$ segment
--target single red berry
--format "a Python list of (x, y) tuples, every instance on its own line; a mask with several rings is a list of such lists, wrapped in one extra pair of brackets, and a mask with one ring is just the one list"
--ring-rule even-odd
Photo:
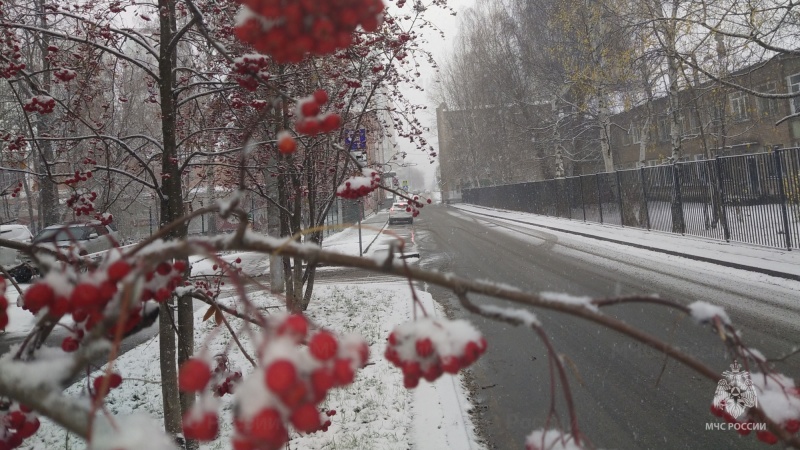
[(408, 389), (412, 389), (417, 387), (419, 383), (419, 377), (408, 376), (404, 376), (404, 387)]
[(299, 314), (293, 314), (288, 316), (278, 328), (278, 335), (290, 334), (302, 339), (306, 336), (308, 329), (308, 323), (305, 317)]
[(24, 293), (24, 307), (34, 313), (36, 313), (44, 307), (49, 305), (54, 300), (54, 290), (48, 284), (41, 282), (33, 285)]
[(280, 414), (276, 409), (265, 409), (256, 414), (250, 425), (249, 435), (255, 438), (266, 442), (270, 444), (275, 448), (282, 446), (288, 439), (288, 434)]
[(20, 429), (26, 420), (26, 415), (21, 411), (12, 411), (5, 416), (5, 419), (9, 427), (16, 430)]
[(25, 421), (21, 428), (17, 432), (18, 435), (24, 439), (26, 439), (30, 437), (37, 432), (40, 426), (40, 422), (38, 418), (34, 417)]
[(173, 267), (174, 271), (175, 271), (180, 274), (181, 274), (185, 271), (187, 266), (186, 261), (182, 260), (179, 260), (174, 262)]
[(428, 338), (424, 338), (422, 339), (418, 339), (415, 344), (416, 352), (419, 356), (425, 358), (433, 354), (434, 349), (432, 341)]
[(432, 382), (439, 378), (443, 373), (441, 365), (437, 362), (433, 363), (424, 371), (423, 376), (427, 381)]
[(338, 386), (343, 386), (348, 385), (352, 383), (355, 377), (355, 373), (352, 367), (351, 361), (344, 359), (337, 359), (334, 363), (334, 372)]
[(117, 388), (121, 385), (123, 380), (120, 374), (116, 373), (111, 373), (109, 376), (109, 387), (113, 389)]
[(297, 379), (297, 372), (295, 366), (290, 360), (280, 359), (271, 363), (267, 368), (265, 372), (265, 381), (268, 388), (276, 393), (281, 393), (287, 390), (293, 386)]
[(321, 89), (317, 89), (313, 94), (313, 96), (315, 100), (319, 105), (323, 105), (327, 103), (329, 99), (328, 93), (325, 90)]
[(210, 441), (215, 439), (218, 433), (219, 427), (218, 416), (212, 412), (204, 412), (201, 416), (197, 417), (197, 413), (193, 411), (188, 411), (184, 416), (182, 420), (183, 429), (186, 438), (201, 441)]
[(326, 415), (329, 417), (336, 415), (336, 410), (332, 409), (326, 412)]
[(242, 259), (237, 257), (235, 261), (236, 264), (240, 264), (242, 263)]
[(342, 126), (342, 120), (340, 115), (335, 113), (329, 113), (323, 117), (320, 125), (322, 132), (329, 132), (337, 129)]
[(784, 429), (788, 432), (793, 434), (798, 432), (799, 430), (800, 432), (800, 420), (796, 419), (788, 419), (784, 424)]
[(80, 283), (74, 288), (70, 297), (70, 301), (73, 308), (88, 309), (98, 308), (102, 306), (103, 300), (101, 293), (98, 287), (88, 283)]
[(107, 272), (109, 279), (113, 282), (117, 282), (124, 278), (129, 273), (131, 269), (131, 265), (127, 261), (123, 260), (118, 260), (113, 263), (108, 267)]
[(171, 295), (171, 291), (168, 289), (164, 287), (158, 289), (155, 293), (153, 297), (156, 302), (161, 303), (165, 302), (169, 299)]
[(292, 136), (288, 135), (284, 135), (278, 139), (277, 146), (278, 144), (278, 150), (283, 154), (290, 154), (295, 152), (297, 148), (296, 142)]
[(390, 345), (395, 346), (397, 345), (397, 338), (394, 332), (391, 332), (388, 337), (388, 341)]
[(324, 399), (325, 394), (335, 385), (335, 380), (333, 372), (326, 368), (320, 368), (315, 370), (311, 373), (310, 382), (314, 392), (320, 400)]
[(326, 331), (320, 331), (312, 337), (309, 343), (309, 348), (311, 353), (316, 359), (324, 361), (333, 358), (336, 354), (338, 350), (338, 343), (334, 335)]
[(319, 114), (320, 110), (319, 104), (312, 100), (313, 101), (307, 101), (301, 104), (301, 112), (304, 117), (310, 117), (315, 116)]
[(211, 379), (212, 375), (211, 370), (206, 362), (199, 359), (189, 359), (182, 364), (180, 368), (178, 378), (180, 390), (186, 392), (198, 392), (203, 390)]
[(447, 373), (451, 374), (455, 374), (461, 369), (459, 358), (452, 356), (445, 356), (442, 360), (442, 370)]
[(157, 273), (163, 276), (169, 275), (172, 272), (173, 268), (171, 264), (167, 262), (162, 262), (157, 266), (156, 271)]
[(304, 404), (293, 411), (290, 417), (290, 420), (295, 429), (304, 433), (312, 433), (320, 429), (322, 424), (321, 422), (320, 413), (314, 404)]
[(79, 341), (72, 337), (66, 337), (62, 342), (61, 347), (63, 351), (69, 353), (77, 351), (79, 347)]
[(289, 409), (294, 409), (305, 403), (308, 390), (303, 382), (298, 381), (288, 389), (279, 393), (280, 398)]

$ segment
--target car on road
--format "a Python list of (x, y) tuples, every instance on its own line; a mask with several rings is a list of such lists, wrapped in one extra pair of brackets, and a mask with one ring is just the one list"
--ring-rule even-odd
[(389, 217), (388, 222), (390, 226), (397, 223), (404, 222), (409, 224), (413, 224), (413, 216), (410, 208), (408, 202), (395, 202), (389, 210)]
[(45, 246), (55, 246), (59, 248), (78, 247), (81, 255), (96, 253), (120, 246), (120, 238), (116, 225), (112, 222), (104, 226), (100, 221), (83, 222), (55, 225), (44, 228), (33, 239), (34, 244)]
[[(29, 281), (33, 274), (33, 270), (25, 264), (22, 255), (16, 250), (5, 247), (0, 247), (0, 264), (5, 269), (19, 282), (25, 282)], [(0, 226), (0, 239), (3, 239), (30, 244), (33, 238), (32, 234), (27, 226), (19, 224), (4, 224)]]

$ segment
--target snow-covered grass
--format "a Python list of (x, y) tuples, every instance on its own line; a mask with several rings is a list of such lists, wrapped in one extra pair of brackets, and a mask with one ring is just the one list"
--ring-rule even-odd
[[(333, 390), (321, 407), (337, 410), (329, 430), (309, 435), (292, 435), (291, 448), (314, 449), (436, 449), (449, 448), (480, 449), (467, 413), (470, 408), (460, 377), (444, 376), (431, 385), (423, 381), (416, 391), (403, 389), (402, 374), (383, 358), (386, 337), (393, 327), (411, 318), (411, 301), (407, 283), (399, 282), (384, 285), (362, 284), (356, 286), (331, 284), (317, 286), (307, 316), (317, 325), (342, 334), (354, 332), (363, 336), (370, 346), (370, 365), (359, 371), (354, 383), (346, 388)], [(160, 420), (161, 390), (159, 375), (158, 335), (118, 358), (112, 365), (125, 379), (121, 387), (111, 392), (107, 398), (106, 408), (114, 416), (144, 414)], [(217, 327), (213, 320), (202, 322), (205, 308), (200, 308), (195, 315), (195, 339), (198, 352), (204, 345), (209, 355), (226, 353), (235, 369), (248, 373), (253, 369), (234, 343), (225, 327)], [(41, 428), (22, 448), (41, 449), (85, 449), (81, 441), (44, 419)], [(222, 398), (220, 422), (220, 438), (213, 442), (202, 445), (202, 449), (230, 449), (229, 436), (233, 433), (231, 395)], [(250, 294), (250, 300), (266, 313), (284, 302), (263, 291)], [(254, 354), (248, 335), (258, 332), (246, 326), (243, 321), (230, 317), (230, 322), (250, 355)], [(226, 261), (242, 257), (242, 265), (258, 268), (260, 259), (252, 254), (225, 255)], [(429, 313), (437, 315), (438, 307), (427, 292), (417, 292)], [(68, 395), (86, 396), (87, 380), (67, 388)], [(223, 300), (232, 307), (240, 303), (234, 296)]]

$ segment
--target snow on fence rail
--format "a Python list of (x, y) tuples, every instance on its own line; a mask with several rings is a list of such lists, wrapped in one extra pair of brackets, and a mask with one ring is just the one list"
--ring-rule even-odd
[(462, 194), (465, 203), (564, 218), (657, 230), (681, 234), (788, 249), (800, 247), (800, 147), (764, 153), (733, 156), (635, 169), (534, 182), (465, 189)]

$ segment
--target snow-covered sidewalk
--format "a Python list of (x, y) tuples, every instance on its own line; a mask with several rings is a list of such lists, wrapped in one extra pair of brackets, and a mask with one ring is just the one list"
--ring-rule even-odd
[[(292, 434), (289, 448), (301, 449), (484, 449), (476, 437), (468, 412), (471, 406), (460, 376), (444, 375), (432, 384), (423, 380), (415, 390), (404, 389), (402, 372), (383, 358), (387, 337), (392, 328), (412, 318), (412, 301), (407, 281), (401, 279), (396, 282), (376, 284), (318, 284), (306, 315), (317, 325), (342, 334), (354, 332), (364, 337), (370, 347), (370, 364), (358, 372), (355, 382), (345, 388), (332, 390), (321, 407), (337, 410), (329, 430), (308, 435)], [(144, 414), (160, 424), (161, 387), (159, 377), (158, 335), (147, 342), (124, 354), (114, 362), (114, 369), (124, 377), (123, 385), (109, 394), (106, 406), (113, 416)], [(216, 326), (214, 320), (202, 321), (207, 308), (200, 308), (195, 315), (195, 338), (198, 348), (205, 343), (211, 355), (225, 353), (234, 367), (247, 373), (252, 369), (246, 358), (232, 342), (227, 328)], [(44, 419), (41, 430), (22, 447), (46, 450), (86, 448), (82, 442)], [(201, 449), (228, 449), (233, 431), (231, 395), (222, 396), (219, 437), (216, 441), (202, 445)], [(326, 240), (325, 247), (348, 254), (358, 254), (357, 230), (350, 228)], [(241, 265), (254, 276), (263, 273), (269, 265), (263, 255), (244, 253), (224, 255), (225, 260), (241, 259)], [(375, 242), (368, 254), (385, 247), (392, 237), (379, 235), (381, 228), (374, 225), (362, 227), (362, 246)], [(266, 312), (277, 311), (284, 300), (265, 292), (251, 293), (249, 299)], [(429, 315), (444, 315), (428, 292), (416, 292)], [(206, 273), (212, 269), (213, 260), (194, 260), (193, 273)], [(68, 392), (76, 396), (86, 396), (87, 381), (70, 386)], [(254, 353), (246, 332), (238, 333), (247, 352)], [(246, 328), (243, 321), (230, 317), (231, 326), (238, 331)], [(221, 300), (232, 307), (241, 301), (232, 296)]]

